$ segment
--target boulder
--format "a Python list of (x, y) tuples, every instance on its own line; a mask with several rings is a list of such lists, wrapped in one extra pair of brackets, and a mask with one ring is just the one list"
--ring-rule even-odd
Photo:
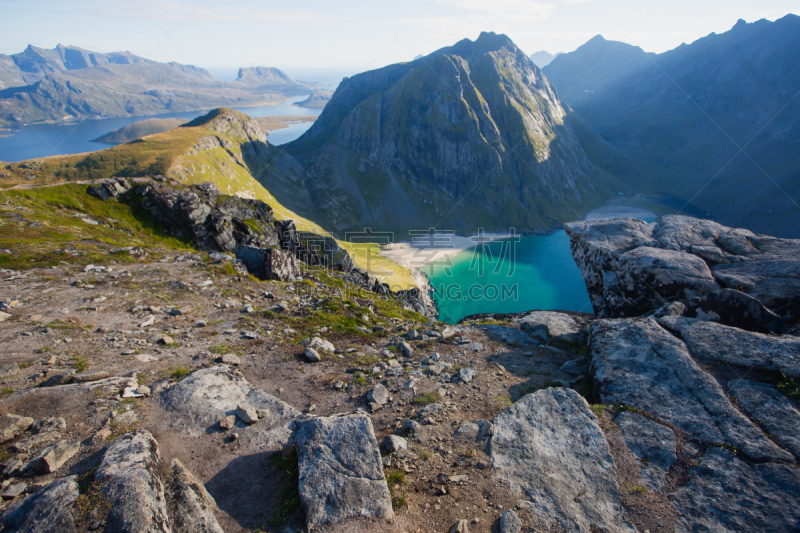
[(203, 484), (197, 481), (178, 459), (173, 459), (170, 465), (171, 483), (167, 486), (172, 504), (170, 516), (172, 528), (175, 532), (198, 533), (224, 533), (217, 520), (215, 514), (218, 510), (215, 500), (206, 490)]
[(548, 311), (534, 311), (526, 314), (521, 318), (517, 320), (522, 330), (544, 343), (549, 343), (552, 339), (557, 338), (565, 341), (584, 344), (588, 342), (588, 335), (587, 320), (581, 320), (570, 314)]
[(307, 528), (311, 531), (320, 526), (339, 524), (352, 519), (365, 518), (386, 521), (393, 520), (391, 497), (383, 472), (381, 459), (370, 418), (364, 415), (349, 415), (340, 417), (318, 418), (297, 421), (294, 429), (293, 440), (297, 448), (299, 472), (299, 492), (301, 501), (306, 513)]
[(388, 403), (390, 397), (388, 390), (384, 385), (378, 384), (369, 392), (367, 396), (369, 401), (378, 405), (382, 406)]
[(455, 432), (453, 437), (459, 438), (476, 439), (480, 431), (480, 427), (475, 423), (470, 422), (466, 422), (461, 424)]
[(271, 280), (290, 281), (301, 276), (296, 257), (289, 252), (274, 248), (259, 248), (237, 244), (235, 250), (236, 258), (242, 262), (250, 273), (262, 280)]
[(56, 471), (60, 468), (80, 450), (80, 444), (77, 440), (70, 442), (62, 442), (51, 445), (45, 448), (36, 455), (29, 463), (25, 470), (30, 469), (41, 474), (52, 473)]
[(306, 347), (303, 354), (306, 360), (313, 363), (322, 361), (322, 359), (318, 351), (310, 347)]
[(90, 371), (79, 373), (74, 375), (72, 381), (74, 383), (87, 383), (109, 378), (110, 374), (105, 371)]
[(625, 443), (636, 459), (644, 485), (654, 493), (660, 491), (665, 481), (666, 475), (672, 465), (677, 461), (676, 446), (676, 439), (672, 430), (636, 413), (623, 411), (616, 417), (615, 422), (619, 428)]
[(728, 388), (731, 394), (742, 408), (746, 411), (782, 444), (792, 451), (800, 459), (800, 413), (789, 399), (775, 388), (769, 385), (740, 379), (728, 382)]
[(721, 448), (709, 448), (697, 464), (689, 468), (689, 482), (673, 494), (673, 504), (680, 514), (674, 530), (678, 533), (692, 533), (700, 531), (733, 533), (747, 531), (755, 531), (767, 533), (780, 533), (797, 530), (800, 519), (800, 470), (795, 466), (770, 463), (752, 465), (736, 457), (732, 451)]
[(500, 533), (521, 533), (522, 529), (522, 522), (514, 511), (514, 510), (509, 509), (500, 517)]
[(478, 375), (477, 371), (473, 368), (468, 367), (459, 369), (457, 375), (459, 380), (463, 383), (470, 383)]
[(716, 323), (678, 317), (665, 317), (659, 320), (661, 325), (678, 334), (695, 358), (707, 363), (722, 362), (741, 368), (746, 372), (752, 369), (782, 373), (789, 377), (800, 378), (800, 341), (797, 337), (769, 335), (746, 331)]
[(595, 417), (586, 401), (574, 389), (552, 388), (527, 395), (503, 412), (494, 421), (494, 433), (490, 445), (492, 461), (497, 476), (530, 501), (526, 506), (543, 528), (585, 532), (600, 530), (635, 533), (635, 529), (627, 519), (614, 473), (615, 466), (608, 445)]
[(1, 417), (0, 418), (0, 443), (4, 443), (12, 439), (22, 432), (26, 430), (34, 423), (34, 419), (9, 413)]
[(311, 348), (318, 351), (323, 351), (331, 353), (335, 353), (335, 346), (330, 342), (318, 337), (314, 337), (307, 342), (303, 345), (307, 348)]
[(125, 435), (112, 443), (106, 451), (94, 477), (100, 485), (100, 489), (110, 506), (110, 511), (106, 520), (106, 531), (138, 531), (152, 533), (171, 533), (164, 490), (159, 474), (160, 470), (160, 456), (157, 442), (148, 431), (140, 430)]
[(60, 478), (37, 490), (24, 499), (16, 501), (7, 508), (0, 517), (0, 525), (4, 526), (4, 531), (13, 531), (17, 533), (33, 533), (48, 532), (71, 533), (76, 531), (71, 512), (73, 504), (79, 496), (79, 489), (74, 477)]
[(733, 406), (716, 380), (701, 369), (691, 356), (685, 344), (662, 327), (653, 319), (620, 319), (616, 320), (599, 320), (593, 324), (590, 348), (592, 359), (591, 370), (595, 384), (595, 390), (602, 403), (608, 405), (619, 404), (641, 409), (684, 430), (693, 438), (710, 445), (732, 444), (752, 458), (760, 460), (770, 459), (789, 460), (791, 456), (771, 442), (762, 431)]
[(236, 416), (246, 424), (254, 424), (259, 420), (258, 414), (255, 408), (248, 404), (244, 403), (237, 405), (236, 410), (235, 409)]
[(248, 404), (256, 409), (266, 409), (270, 416), (260, 420), (247, 433), (252, 432), (252, 439), (260, 439), (260, 445), (281, 446), (289, 436), (288, 424), (300, 414), (296, 409), (250, 384), (242, 375), (227, 365), (218, 365), (199, 370), (163, 391), (161, 395), (161, 405), (176, 419), (174, 424), (177, 428), (186, 430), (192, 435), (199, 435), (229, 415), (234, 415), (237, 407), (241, 404)]
[(390, 435), (385, 438), (381, 444), (381, 450), (385, 453), (394, 453), (403, 451), (407, 451), (408, 447), (406, 439), (396, 435)]
[(468, 520), (459, 520), (450, 528), (449, 533), (469, 533)]
[(697, 297), (724, 288), (736, 290), (751, 296), (786, 321), (796, 319), (800, 313), (800, 240), (781, 239), (755, 234), (746, 230), (728, 228), (710, 221), (672, 215), (662, 217), (652, 224), (632, 219), (620, 219), (576, 222), (565, 225), (575, 260), (583, 274), (596, 314), (601, 318), (631, 317), (654, 311), (666, 302), (691, 298), (693, 292)]

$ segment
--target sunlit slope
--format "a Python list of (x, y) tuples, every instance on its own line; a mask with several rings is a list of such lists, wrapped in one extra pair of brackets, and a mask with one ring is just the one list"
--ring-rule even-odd
[[(51, 157), (1, 165), (0, 170), (0, 187), (32, 188), (74, 182), (83, 182), (114, 177), (141, 177), (159, 175), (175, 179), (186, 184), (213, 182), (225, 194), (262, 200), (270, 205), (279, 219), (294, 220), (300, 230), (325, 235), (331, 234), (320, 226), (297, 214), (294, 210), (278, 201), (266, 187), (282, 187), (282, 196), (295, 198), (296, 205), (308, 205), (307, 192), (296, 186), (282, 182), (280, 175), (273, 166), (270, 156), (272, 151), (265, 142), (256, 122), (246, 115), (227, 109), (218, 109), (179, 128), (94, 153)], [(349, 252), (358, 267), (369, 270), (380, 279), (396, 288), (408, 288), (416, 286), (411, 272), (379, 255), (377, 244), (354, 244), (336, 241)], [(260, 182), (252, 176), (255, 172), (259, 177)]]

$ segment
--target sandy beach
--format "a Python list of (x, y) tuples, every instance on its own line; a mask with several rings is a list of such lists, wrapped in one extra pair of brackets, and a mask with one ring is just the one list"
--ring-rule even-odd
[[(409, 242), (403, 242), (393, 243), (382, 247), (382, 255), (407, 268), (418, 269), (427, 264), (444, 260), (459, 253), (477, 246), (478, 242), (478, 236), (464, 236), (437, 234), (433, 240), (428, 236)], [(483, 239), (487, 242), (509, 238), (510, 234), (494, 233), (483, 233)]]

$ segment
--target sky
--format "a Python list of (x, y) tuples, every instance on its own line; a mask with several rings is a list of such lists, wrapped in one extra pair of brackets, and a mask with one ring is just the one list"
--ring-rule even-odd
[(0, 18), (3, 22), (0, 53), (10, 54), (20, 52), (29, 44), (50, 49), (60, 43), (102, 52), (127, 51), (158, 61), (176, 61), (221, 71), (248, 66), (275, 66), (293, 73), (330, 71), (356, 73), (411, 59), (467, 38), (476, 39), (482, 30), (506, 34), (528, 55), (540, 50), (570, 52), (596, 35), (633, 44), (649, 52), (663, 52), (711, 33), (728, 31), (740, 18), (750, 22), (764, 18), (774, 20), (789, 13), (800, 14), (800, 0), (507, 0), (291, 0), (0, 0)]

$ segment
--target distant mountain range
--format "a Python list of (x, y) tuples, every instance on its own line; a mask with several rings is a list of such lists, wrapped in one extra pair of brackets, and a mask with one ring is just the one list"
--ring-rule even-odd
[(543, 68), (548, 65), (557, 57), (562, 54), (560, 52), (558, 53), (552, 54), (546, 51), (538, 51), (530, 56), (532, 61), (540, 68)]
[(624, 152), (638, 169), (633, 175), (643, 186), (683, 198), (706, 210), (723, 224), (786, 237), (800, 237), (800, 61), (800, 16), (790, 15), (774, 22), (763, 20), (749, 24), (740, 20), (728, 33), (714, 34), (660, 55), (647, 54), (638, 48), (596, 37), (574, 52), (559, 56), (543, 71), (558, 90), (559, 97), (574, 108), (604, 139)]
[(312, 128), (300, 139), (282, 147), (285, 153), (275, 160), (287, 190), (300, 189), (310, 191), (312, 207), (293, 204), (290, 192), (283, 197), (276, 176), (270, 175), (267, 187), (285, 203), (304, 213), (314, 213), (326, 228), (341, 230), (367, 226), (400, 231), (432, 228), (472, 231), (479, 226), (494, 230), (538, 231), (555, 227), (608, 200), (615, 180), (597, 161), (608, 162), (607, 147), (591, 129), (570, 119), (540, 69), (507, 36), (484, 32), (476, 41), (465, 40), (410, 63), (398, 64), (345, 79)]
[(278, 69), (263, 67), (240, 69), (239, 78), (233, 82), (220, 82), (205, 69), (173, 63), (161, 63), (145, 59), (127, 52), (104, 54), (73, 47), (60, 45), (51, 51), (31, 46), (19, 54), (0, 56), (0, 127), (12, 127), (26, 123), (49, 122), (90, 118), (133, 116), (200, 110), (223, 106), (243, 106), (275, 103), (288, 97), (311, 93), (317, 86), (296, 81)]

